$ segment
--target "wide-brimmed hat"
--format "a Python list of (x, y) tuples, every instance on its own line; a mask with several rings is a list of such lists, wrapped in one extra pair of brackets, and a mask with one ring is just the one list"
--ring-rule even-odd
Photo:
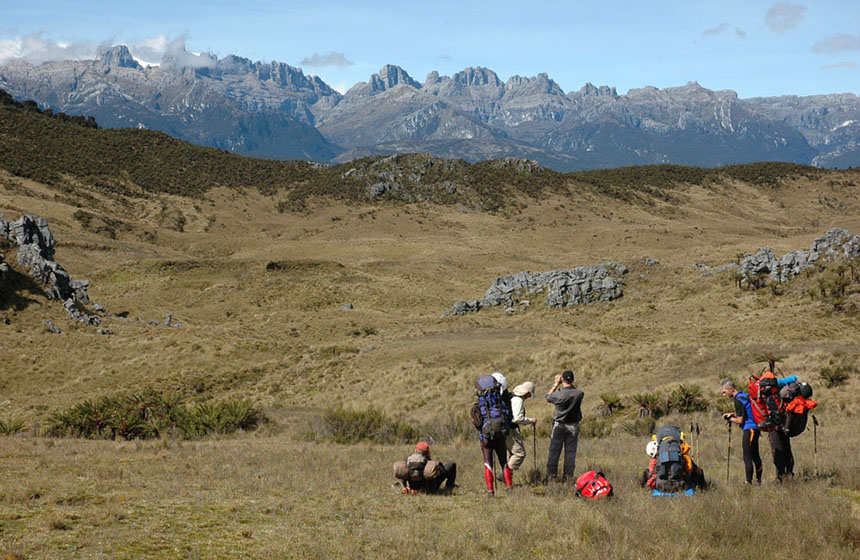
[(529, 393), (534, 394), (534, 383), (527, 381), (522, 383), (513, 389), (513, 394), (516, 396), (522, 397)]

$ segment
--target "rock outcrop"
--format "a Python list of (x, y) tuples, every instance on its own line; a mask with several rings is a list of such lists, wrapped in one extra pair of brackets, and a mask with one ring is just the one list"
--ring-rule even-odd
[(17, 263), (26, 270), (30, 276), (45, 288), (47, 298), (61, 300), (64, 308), (74, 320), (90, 325), (100, 325), (100, 318), (83, 313), (78, 306), (89, 304), (89, 297), (87, 291), (90, 281), (73, 279), (61, 265), (53, 260), (55, 240), (44, 218), (26, 215), (16, 221), (6, 222), (0, 214), (0, 235), (17, 247)]
[[(785, 282), (809, 268), (822, 258), (828, 261), (843, 259), (847, 260), (860, 256), (860, 236), (839, 228), (835, 228), (826, 232), (823, 236), (816, 238), (808, 250), (798, 250), (787, 253), (781, 257), (777, 257), (769, 247), (760, 248), (754, 253), (745, 255), (740, 261), (736, 269), (741, 276), (745, 278), (767, 275), (772, 279), (779, 282)], [(727, 269), (728, 265), (721, 269)]]
[(536, 274), (526, 271), (513, 275), (495, 279), (482, 299), (469, 302), (465, 301), (457, 302), (446, 314), (461, 315), (487, 307), (503, 305), (509, 309), (523, 298), (545, 293), (547, 307), (560, 307), (602, 301), (610, 301), (622, 297), (623, 275), (629, 271), (624, 265), (613, 262), (605, 262), (599, 265), (585, 266)]

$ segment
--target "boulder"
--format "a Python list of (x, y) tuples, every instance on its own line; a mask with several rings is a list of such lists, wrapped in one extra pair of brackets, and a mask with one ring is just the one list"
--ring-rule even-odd
[[(46, 297), (64, 302), (63, 306), (72, 318), (88, 325), (100, 325), (100, 319), (82, 312), (77, 304), (86, 305), (90, 302), (87, 291), (90, 281), (72, 279), (68, 272), (58, 263), (53, 260), (56, 242), (44, 218), (26, 214), (17, 221), (6, 222), (0, 214), (0, 236), (5, 237), (7, 241), (17, 246), (17, 262), (34, 279), (45, 287)], [(0, 280), (9, 267), (3, 262), (0, 266)]]
[(468, 301), (458, 301), (446, 314), (461, 315), (487, 307), (503, 305), (510, 309), (524, 297), (529, 297), (539, 293), (546, 293), (547, 307), (561, 307), (603, 301), (610, 301), (622, 297), (623, 275), (629, 271), (624, 265), (613, 262), (606, 262), (601, 264), (533, 274), (527, 270), (510, 276), (495, 278), (481, 300)]
[[(754, 276), (764, 274), (779, 282), (787, 281), (814, 265), (818, 260), (823, 258), (828, 261), (853, 259), (860, 256), (860, 236), (839, 228), (829, 230), (822, 236), (815, 238), (809, 249), (792, 251), (778, 258), (769, 247), (760, 248), (755, 253), (742, 256), (736, 270), (744, 277)], [(729, 264), (716, 270), (729, 270)]]

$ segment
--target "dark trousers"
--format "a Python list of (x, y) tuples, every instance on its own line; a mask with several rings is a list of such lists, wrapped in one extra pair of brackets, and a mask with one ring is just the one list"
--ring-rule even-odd
[(761, 482), (763, 468), (759, 450), (759, 444), (760, 432), (756, 429), (747, 429), (743, 430), (742, 443), (743, 457), (745, 468), (746, 483), (751, 484), (754, 472), (757, 482)]
[(485, 465), (492, 471), (494, 470), (494, 464), (493, 453), (495, 452), (501, 469), (504, 470), (507, 463), (507, 456), (506, 439), (503, 435), (493, 440), (481, 440), (481, 449)]
[(455, 487), (456, 477), (456, 463), (452, 462), (448, 462), (440, 465), (440, 474), (436, 478), (425, 481), (425, 488), (426, 492), (430, 493), (438, 491), (444, 481), (445, 483), (445, 488), (448, 489)]
[(773, 455), (773, 459), (777, 472), (777, 477), (780, 482), (786, 476), (793, 476), (794, 461), (789, 436), (780, 430), (775, 430), (768, 433), (770, 445)]
[(558, 472), (558, 464), (563, 448), (564, 450), (564, 455), (563, 480), (574, 480), (576, 456), (578, 441), (579, 427), (579, 423), (566, 424), (559, 422), (554, 422), (552, 430), (547, 465), (547, 479), (556, 479)]

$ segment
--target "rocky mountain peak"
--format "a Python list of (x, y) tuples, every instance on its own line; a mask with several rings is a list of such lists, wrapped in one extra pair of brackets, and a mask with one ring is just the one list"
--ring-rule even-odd
[(406, 84), (418, 89), (422, 88), (420, 84), (411, 78), (407, 72), (399, 66), (387, 64), (380, 70), (378, 74), (374, 74), (371, 78), (370, 83), (374, 91), (383, 91), (394, 87), (400, 84)]
[(504, 86), (495, 72), (487, 68), (481, 67), (469, 67), (455, 74), (451, 79), (456, 83), (472, 86), (477, 86), (490, 85), (498, 87)]
[(611, 87), (604, 85), (598, 87), (589, 82), (588, 82), (580, 88), (576, 93), (576, 95), (586, 97), (584, 96), (592, 97), (605, 96), (618, 97), (618, 95), (615, 87)]
[(133, 57), (128, 48), (124, 45), (116, 45), (106, 50), (100, 54), (99, 59), (105, 68), (116, 68), (121, 67), (138, 69), (142, 68)]

